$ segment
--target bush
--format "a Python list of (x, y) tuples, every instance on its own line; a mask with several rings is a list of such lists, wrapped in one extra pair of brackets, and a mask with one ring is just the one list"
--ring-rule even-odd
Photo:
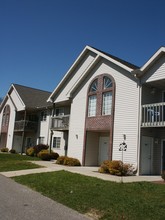
[(16, 152), (16, 150), (15, 149), (11, 149), (9, 152), (13, 154), (17, 153)]
[(8, 152), (9, 150), (9, 149), (5, 147), (6, 148), (1, 148), (1, 150), (0, 148), (1, 152)]
[(51, 154), (49, 153), (43, 152), (40, 154), (40, 158), (45, 161), (49, 161), (53, 158), (51, 158)]
[(59, 156), (59, 154), (55, 152), (51, 152), (51, 159), (57, 160), (57, 159)]
[(30, 147), (26, 149), (26, 155), (30, 156), (34, 156), (34, 148), (32, 147)]
[(48, 145), (40, 144), (38, 145), (37, 145), (33, 147), (34, 151), (34, 155), (37, 156), (38, 153), (42, 150), (46, 150), (50, 147)]
[(164, 181), (165, 181), (165, 170), (163, 170), (161, 176)]
[(115, 160), (111, 161), (105, 160), (107, 161), (103, 161), (103, 164), (102, 162), (101, 166), (98, 171), (101, 173), (110, 173), (112, 175), (122, 176), (126, 176), (135, 174), (135, 171), (132, 165), (130, 164), (123, 163), (123, 162), (119, 160)]
[(81, 164), (79, 160), (78, 159), (65, 156), (61, 156), (57, 158), (56, 164), (66, 165), (69, 166), (81, 166)]

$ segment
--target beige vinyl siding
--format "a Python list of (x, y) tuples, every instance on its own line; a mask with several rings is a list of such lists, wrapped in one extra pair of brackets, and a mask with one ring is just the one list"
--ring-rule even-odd
[(76, 66), (76, 70), (75, 68), (70, 75), (70, 76), (66, 81), (63, 86), (61, 91), (59, 93), (55, 99), (55, 102), (59, 102), (63, 101), (68, 100), (68, 99), (67, 95), (70, 90), (75, 84), (77, 81), (88, 67), (92, 62), (96, 56), (97, 55), (92, 52), (88, 52), (87, 54), (79, 64), (77, 68)]
[[(123, 140), (123, 134), (126, 134), (127, 139), (126, 140), (128, 147), (127, 151), (124, 157), (125, 162), (137, 164), (137, 148), (138, 114), (138, 105), (139, 99), (137, 82), (132, 78), (131, 73), (127, 72), (120, 68), (110, 62), (103, 60), (93, 69), (81, 86), (81, 87), (74, 95), (73, 101), (71, 107), (70, 129), (69, 132), (69, 144), (68, 155), (70, 155), (79, 158), (82, 163), (83, 143), (85, 122), (86, 102), (87, 92), (89, 85), (96, 76), (104, 73), (109, 74), (114, 78), (116, 84), (115, 107), (115, 117), (114, 130), (113, 155), (113, 159), (121, 159), (121, 153), (119, 150), (119, 145)], [(76, 138), (76, 134), (78, 135), (78, 139)]]
[(155, 81), (163, 79), (165, 79), (165, 55), (155, 63), (145, 74), (142, 79), (142, 83)]

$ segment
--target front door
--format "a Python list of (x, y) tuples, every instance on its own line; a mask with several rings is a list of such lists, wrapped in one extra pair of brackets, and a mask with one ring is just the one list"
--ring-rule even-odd
[(142, 136), (141, 149), (141, 174), (145, 175), (149, 175), (152, 174), (152, 163), (153, 157), (152, 159), (153, 155), (153, 139), (152, 137)]
[(163, 140), (162, 143), (162, 156), (161, 169), (162, 171), (165, 170), (165, 140)]
[(99, 159), (98, 157), (99, 161), (99, 166), (104, 160), (108, 160), (108, 156), (109, 142), (109, 137), (100, 137), (99, 142)]

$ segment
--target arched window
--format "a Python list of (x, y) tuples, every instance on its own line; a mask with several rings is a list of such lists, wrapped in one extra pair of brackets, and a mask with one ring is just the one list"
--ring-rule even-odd
[(92, 82), (89, 88), (88, 95), (88, 117), (90, 117), (98, 115), (111, 115), (112, 109), (112, 100), (113, 90), (114, 84), (110, 76), (105, 75), (101, 75)]
[(8, 126), (9, 122), (10, 112), (10, 106), (8, 105), (6, 105), (3, 112), (2, 125), (3, 126)]

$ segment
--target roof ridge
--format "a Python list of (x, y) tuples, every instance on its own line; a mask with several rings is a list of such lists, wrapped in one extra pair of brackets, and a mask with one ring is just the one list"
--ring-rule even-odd
[(24, 88), (36, 90), (44, 92), (51, 93), (50, 91), (42, 90), (43, 89), (34, 88), (29, 86), (21, 85), (16, 83), (12, 83), (13, 86), (25, 87)]

